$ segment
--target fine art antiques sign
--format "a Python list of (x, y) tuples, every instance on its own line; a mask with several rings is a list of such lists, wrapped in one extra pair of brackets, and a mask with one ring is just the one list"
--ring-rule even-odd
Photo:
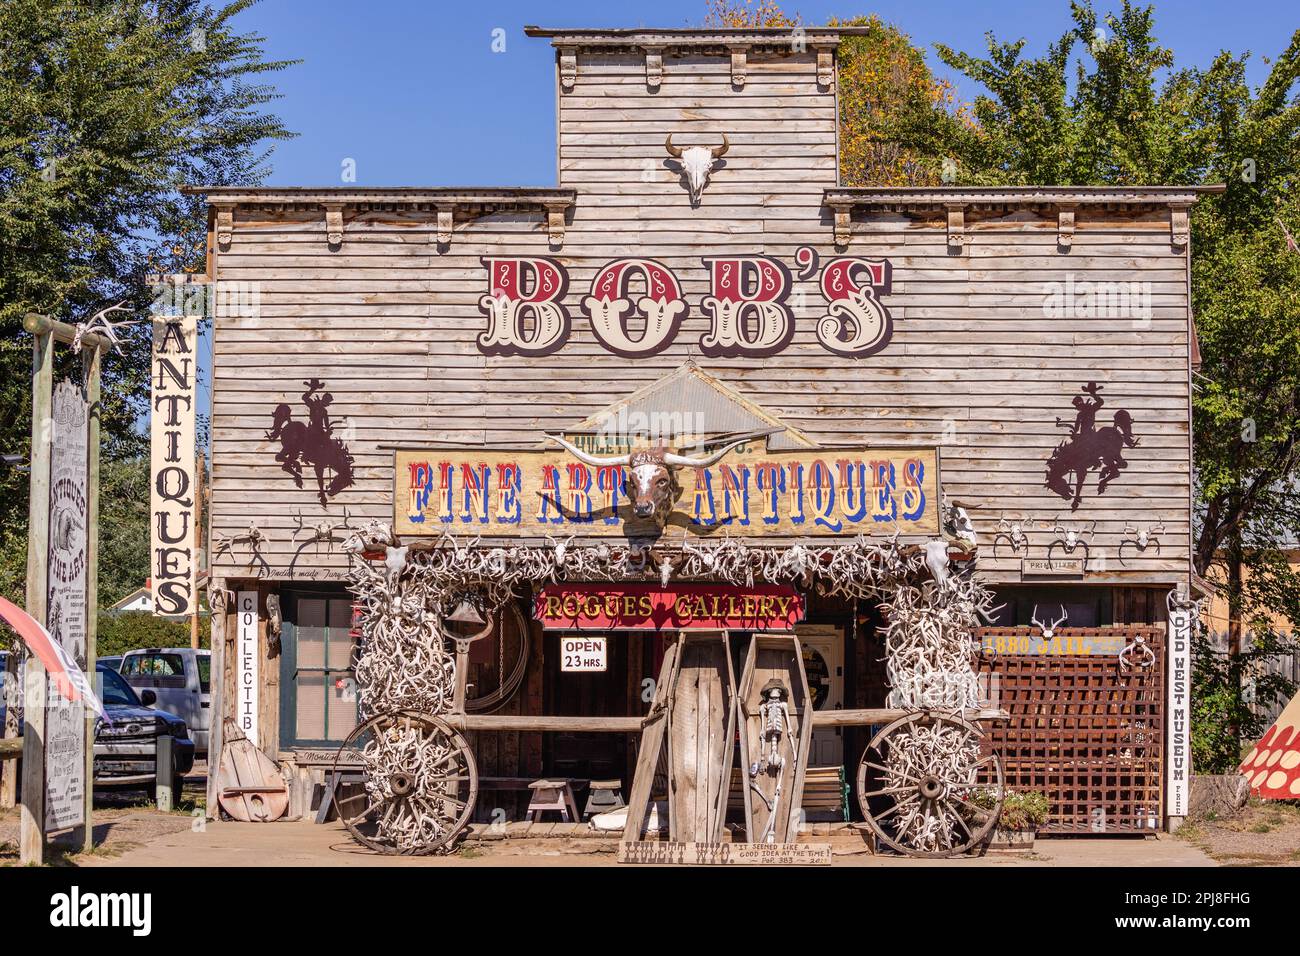
[[(739, 536), (825, 536), (875, 534), (934, 535), (939, 533), (937, 455), (935, 449), (811, 449), (768, 451), (756, 446), (750, 452), (733, 454), (709, 467), (680, 469), (674, 477), (681, 486), (666, 526), (701, 536), (720, 531)], [(510, 537), (541, 537), (558, 534), (616, 536), (629, 533), (637, 523), (630, 506), (627, 465), (591, 466), (562, 450), (437, 450), (396, 451), (394, 504), (397, 535), (435, 537), (445, 532)]]
[[(87, 651), (88, 433), (89, 407), (80, 385), (64, 380), (55, 387), (52, 400), (52, 444), (51, 451), (47, 613), (47, 629), (52, 637), (81, 668), (85, 666)], [(57, 691), (53, 678), (47, 678), (45, 740), (45, 831), (61, 830), (84, 823), (86, 776), (85, 743), (85, 708), (81, 702), (69, 702)]]
[(655, 584), (599, 584), (547, 585), (538, 591), (534, 600), (534, 616), (546, 630), (676, 630), (695, 629), (791, 632), (804, 616), (803, 596), (790, 587), (779, 585), (756, 585), (745, 588), (707, 584), (685, 584), (662, 587)]
[(166, 616), (190, 616), (197, 608), (196, 573), (198, 558), (196, 550), (196, 471), (195, 408), (197, 320), (193, 315), (155, 317), (153, 324), (153, 345), (151, 361), (151, 583), (154, 614)]

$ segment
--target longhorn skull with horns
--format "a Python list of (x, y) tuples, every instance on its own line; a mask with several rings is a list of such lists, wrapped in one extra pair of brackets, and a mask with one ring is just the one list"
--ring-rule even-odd
[(710, 173), (714, 165), (729, 149), (729, 141), (727, 135), (722, 133), (722, 145), (718, 147), (691, 146), (687, 147), (675, 147), (672, 142), (672, 135), (668, 134), (665, 147), (670, 156), (678, 160), (687, 179), (692, 206), (699, 206), (702, 191), (709, 179)]
[(619, 455), (599, 456), (587, 453), (557, 435), (547, 435), (568, 451), (582, 463), (594, 468), (620, 466), (626, 468), (626, 493), (631, 500), (633, 514), (640, 519), (653, 518), (660, 528), (665, 526), (674, 503), (681, 493), (682, 488), (675, 477), (678, 468), (704, 468), (714, 465), (733, 449), (753, 439), (751, 434), (727, 444), (717, 451), (702, 457), (692, 457), (675, 454), (660, 446)]

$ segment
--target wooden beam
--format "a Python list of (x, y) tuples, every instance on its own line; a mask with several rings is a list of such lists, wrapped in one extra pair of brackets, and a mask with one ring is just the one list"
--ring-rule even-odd
[[(18, 773), (19, 769), (17, 763), (5, 762), (7, 758), (16, 758), (21, 754), (22, 746), (21, 738), (18, 733), (18, 707), (6, 707), (4, 726), (0, 730), (0, 809), (8, 809), (14, 807), (16, 803)], [(11, 694), (15, 692), (20, 678), (18, 666), (19, 658), (17, 653), (8, 653), (4, 663), (4, 684)]]
[(747, 77), (747, 46), (728, 46), (730, 57), (731, 82), (734, 87), (741, 89), (745, 88)]
[[(217, 773), (223, 744), (223, 724), (225, 716), (225, 699), (226, 613), (228, 602), (225, 578), (213, 578), (210, 571), (208, 582), (208, 598), (210, 613), (210, 708), (207, 782), (206, 819), (217, 820), (219, 786)], [(210, 536), (211, 510), (209, 508), (209, 532)]]
[(1058, 233), (1057, 244), (1062, 251), (1067, 252), (1072, 248), (1075, 231), (1076, 219), (1076, 204), (1063, 204), (1058, 207)]
[(652, 793), (654, 777), (663, 746), (667, 725), (666, 709), (681, 641), (673, 641), (666, 649), (650, 712), (647, 716), (628, 800), (628, 811), (622, 839), (624, 843), (639, 841), (642, 837)]
[(661, 86), (663, 73), (663, 53), (664, 47), (660, 45), (648, 45), (644, 47), (646, 83), (652, 92), (657, 90)]
[[(92, 347), (86, 375), (86, 387), (88, 411), (87, 436), (88, 494), (87, 513), (86, 623), (85, 628), (86, 650), (86, 673), (93, 687), (96, 676), (99, 548), (98, 544), (99, 516), (101, 402), (101, 351)], [(89, 852), (95, 846), (92, 817), (94, 789), (94, 741), (97, 716), (93, 710), (86, 708), (84, 722), (84, 763), (85, 783), (83, 813), (83, 850)]]
[(575, 86), (577, 73), (576, 50), (572, 47), (560, 47), (558, 53), (560, 83), (562, 91), (571, 92)]
[[(49, 500), (52, 448), (52, 419), (53, 355), (57, 331), (52, 320), (44, 319), (33, 338), (32, 404), (27, 575), (24, 602), (27, 613), (44, 625), (47, 619)], [(20, 860), (23, 865), (43, 863), (45, 842), (45, 802), (44, 759), (46, 724), (46, 671), (40, 660), (33, 655), (28, 657), (24, 675), (24, 732), (22, 804), (20, 824)], [(43, 319), (29, 314), (28, 319)]]
[(603, 717), (479, 714), (462, 714), (450, 713), (441, 718), (456, 729), (464, 731), (540, 732), (642, 733), (647, 718), (638, 716), (622, 717)]
[[(51, 334), (54, 340), (62, 344), (71, 344), (76, 338), (76, 326), (34, 313), (27, 313), (23, 322), (24, 330), (36, 336)], [(94, 332), (89, 332), (82, 336), (82, 348), (93, 348), (97, 350), (106, 350), (112, 347), (112, 342), (104, 335)]]
[[(814, 728), (857, 726), (889, 723), (916, 711), (894, 708), (868, 708), (866, 709), (842, 709), (830, 711), (814, 711), (812, 723)], [(964, 712), (965, 719), (970, 721), (993, 720), (1007, 720), (1010, 716), (1008, 712), (1000, 709), (983, 709)]]

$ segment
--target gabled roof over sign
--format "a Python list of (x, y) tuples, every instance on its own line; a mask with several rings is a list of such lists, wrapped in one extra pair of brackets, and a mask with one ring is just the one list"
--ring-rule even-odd
[(746, 434), (768, 434), (767, 447), (773, 451), (816, 447), (812, 440), (689, 361), (671, 373), (564, 430), (578, 445), (586, 447), (594, 436), (602, 448), (631, 438), (662, 439), (680, 447), (703, 439)]

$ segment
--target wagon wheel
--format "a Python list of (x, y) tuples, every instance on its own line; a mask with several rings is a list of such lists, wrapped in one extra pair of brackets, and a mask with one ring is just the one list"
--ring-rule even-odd
[(354, 838), (370, 849), (387, 854), (426, 855), (446, 847), (464, 829), (474, 809), (478, 784), (477, 769), (471, 750), (463, 736), (438, 717), (415, 711), (398, 711), (375, 716), (356, 727), (340, 749), (334, 767), (335, 778), (349, 767), (364, 766), (365, 784), (362, 792), (340, 798), (338, 786), (333, 787), (336, 811)]
[(934, 858), (954, 856), (983, 845), (994, 828), (1004, 799), (1003, 770), (1000, 757), (985, 746), (986, 738), (980, 728), (956, 715), (917, 711), (894, 721), (875, 735), (861, 757), (857, 777), (858, 800), (865, 820), (884, 844), (905, 855)]

